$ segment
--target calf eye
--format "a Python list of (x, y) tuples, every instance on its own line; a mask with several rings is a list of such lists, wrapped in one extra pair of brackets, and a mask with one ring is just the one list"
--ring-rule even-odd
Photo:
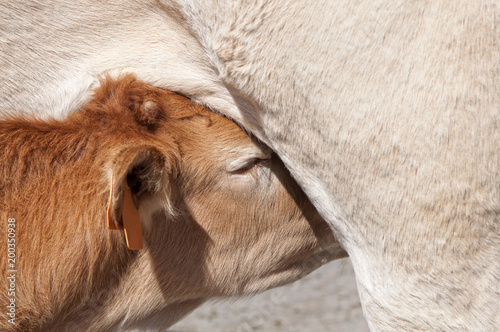
[(258, 167), (267, 165), (270, 160), (270, 159), (255, 158), (255, 159), (250, 160), (246, 165), (232, 172), (234, 174), (244, 174), (249, 172)]

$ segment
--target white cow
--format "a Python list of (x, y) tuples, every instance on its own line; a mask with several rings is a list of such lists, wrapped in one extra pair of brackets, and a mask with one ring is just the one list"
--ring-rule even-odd
[(97, 76), (104, 73), (132, 72), (153, 85), (177, 91), (228, 116), (273, 148), (279, 155), (330, 225), (353, 261), (364, 312), (372, 330), (494, 331), (500, 324), (500, 6), (498, 1), (401, 1), (370, 0), (308, 1), (111, 1), (4, 1), (0, 5), (0, 110), (58, 110), (45, 116), (63, 117), (86, 101)]

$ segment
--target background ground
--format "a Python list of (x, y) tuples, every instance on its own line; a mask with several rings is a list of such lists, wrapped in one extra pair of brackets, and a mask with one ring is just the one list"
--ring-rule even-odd
[(368, 328), (362, 313), (351, 263), (347, 258), (329, 263), (308, 276), (290, 285), (270, 290), (255, 296), (236, 300), (207, 303), (168, 330), (170, 332), (292, 332), (368, 332)]

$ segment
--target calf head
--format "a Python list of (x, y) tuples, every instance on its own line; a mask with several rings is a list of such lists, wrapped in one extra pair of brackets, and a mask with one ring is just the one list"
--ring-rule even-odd
[[(275, 154), (246, 133), (233, 122), (175, 93), (152, 87), (128, 75), (117, 80), (105, 78), (86, 108), (60, 123), (49, 125), (61, 142), (51, 138), (54, 150), (47, 167), (57, 168), (40, 177), (37, 169), (36, 181), (25, 176), (9, 197), (26, 197), (7, 203), (21, 220), (41, 219), (39, 210), (25, 208), (29, 202), (49, 199), (51, 203), (45, 203), (53, 213), (51, 223), (19, 224), (19, 242), (25, 257), (18, 257), (24, 265), (18, 268), (28, 275), (33, 270), (42, 271), (36, 282), (37, 291), (23, 293), (26, 317), (41, 320), (49, 315), (41, 326), (48, 330), (68, 329), (71, 322), (82, 329), (109, 330), (156, 330), (168, 327), (208, 298), (250, 294), (296, 280), (329, 260), (345, 256), (328, 227), (296, 184)], [(129, 237), (142, 238), (142, 244), (128, 248), (122, 230), (124, 225)], [(137, 213), (141, 229), (127, 229), (127, 219)], [(29, 243), (28, 229), (41, 233), (41, 241)], [(48, 194), (40, 194), (50, 181), (56, 184)], [(33, 289), (27, 277), (19, 288)], [(46, 307), (36, 311), (34, 302)], [(28, 121), (28, 128), (40, 126)], [(14, 151), (4, 159), (14, 159)], [(29, 188), (23, 190), (23, 183), (29, 183)], [(69, 228), (70, 220), (78, 220)], [(21, 327), (38, 326), (27, 323)], [(60, 180), (49, 180), (52, 175)]]
[(269, 149), (250, 137), (233, 122), (177, 94), (152, 87), (129, 77), (116, 81), (104, 81), (94, 101), (103, 108), (112, 107), (123, 116), (107, 111), (106, 116), (134, 119), (125, 121), (135, 125), (130, 130), (140, 133), (141, 143), (136, 143), (118, 158), (121, 162), (114, 161), (117, 176), (116, 187), (128, 181), (133, 198), (140, 212), (144, 242), (143, 256), (148, 258), (138, 264), (146, 264), (151, 271), (151, 282), (157, 284), (163, 296), (170, 302), (254, 293), (296, 280), (331, 259), (344, 256), (327, 225), (318, 214), (276, 155)]

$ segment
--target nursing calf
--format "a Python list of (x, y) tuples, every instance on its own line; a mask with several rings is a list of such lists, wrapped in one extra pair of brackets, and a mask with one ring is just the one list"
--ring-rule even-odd
[[(8, 235), (15, 232), (15, 261), (10, 269), (15, 270), (15, 294), (7, 295), (7, 256), (0, 257), (2, 275), (0, 300), (4, 309), (14, 299), (16, 316), (0, 319), (1, 330), (92, 331), (162, 330), (166, 328), (209, 298), (249, 294), (292, 281), (309, 272), (326, 260), (344, 255), (326, 225), (271, 151), (250, 138), (234, 123), (177, 94), (152, 87), (127, 76), (120, 79), (102, 81), (92, 101), (82, 110), (61, 121), (46, 121), (10, 116), (0, 121), (0, 140), (5, 145), (0, 154), (0, 187), (1, 247), (5, 249)], [(121, 230), (108, 230), (107, 221), (110, 228), (126, 228), (127, 238)], [(7, 220), (13, 221), (8, 234)]]

